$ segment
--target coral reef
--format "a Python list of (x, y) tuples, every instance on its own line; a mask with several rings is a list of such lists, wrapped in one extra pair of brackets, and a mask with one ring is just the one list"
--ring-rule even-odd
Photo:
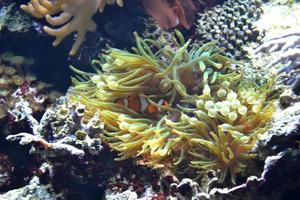
[[(299, 67), (299, 1), (274, 0), (270, 1), (250, 0), (212, 0), (139, 0), (25, 0), (16, 2), (0, 0), (0, 42), (2, 50), (16, 52), (0, 52), (0, 199), (81, 199), (145, 199), (160, 200), (164, 199), (259, 200), (295, 200), (299, 199), (300, 124)], [(71, 79), (73, 85), (61, 99), (57, 92), (51, 92), (50, 85), (38, 80), (54, 83), (62, 91), (70, 86), (70, 71), (76, 72)], [(56, 36), (55, 44), (64, 43), (57, 48), (50, 48), (52, 39), (48, 35)], [(164, 30), (175, 26), (189, 28), (181, 33), (176, 30)], [(197, 27), (193, 25), (194, 12), (200, 12)], [(66, 52), (73, 42), (71, 54), (77, 54), (68, 58)], [(222, 4), (208, 10), (208, 6), (217, 2)], [(75, 43), (68, 35), (75, 33)], [(59, 79), (64, 79), (66, 84), (60, 84)], [(35, 64), (26, 56), (34, 58)], [(147, 13), (155, 18), (147, 18)], [(135, 41), (136, 46), (129, 50)], [(64, 67), (71, 64), (70, 70)], [(91, 63), (91, 69), (85, 69)]]
[(220, 183), (230, 174), (233, 183), (236, 175), (246, 167), (245, 161), (254, 157), (251, 151), (259, 134), (265, 131), (267, 123), (271, 118), (275, 108), (273, 100), (277, 95), (272, 94), (273, 78), (259, 86), (242, 79), (242, 74), (231, 68), (233, 61), (219, 54), (220, 50), (214, 47), (214, 43), (209, 43), (201, 47), (188, 50), (190, 41), (186, 43), (180, 33), (176, 31), (177, 41), (173, 35), (173, 43), (163, 46), (155, 41), (147, 39), (143, 40), (135, 33), (138, 48), (134, 48), (134, 53), (116, 49), (111, 49), (98, 61), (92, 63), (99, 64), (101, 68), (94, 67), (97, 73), (86, 73), (73, 68), (80, 76), (73, 78), (74, 87), (70, 92), (69, 96), (72, 101), (79, 102), (86, 106), (87, 112), (85, 117), (88, 121), (96, 112), (100, 112), (101, 118), (105, 125), (104, 135), (100, 135), (109, 145), (113, 149), (120, 152), (117, 161), (135, 157), (139, 158), (139, 163), (156, 167), (164, 166), (170, 168), (185, 166), (194, 166), (197, 170), (206, 172), (210, 170), (220, 171)]
[(247, 51), (243, 48), (247, 45), (252, 42), (258, 42), (262, 39), (261, 32), (258, 31), (253, 23), (254, 21), (258, 19), (262, 11), (261, 8), (261, 0), (256, 0), (244, 1), (240, 0), (238, 1), (230, 0), (226, 1), (221, 5), (216, 6), (211, 9), (207, 10), (203, 13), (199, 14), (197, 25), (197, 34), (195, 37), (200, 46), (208, 42), (216, 41), (218, 46), (225, 48), (225, 54), (230, 57), (238, 59), (245, 59), (247, 55)]
[[(18, 105), (11, 113), (15, 115), (22, 115), (27, 121), (32, 130), (32, 133), (25, 133), (25, 132), (7, 136), (7, 141), (19, 141), (19, 144), (30, 146), (30, 153), (37, 156), (41, 165), (40, 169), (36, 170), (35, 175), (42, 181), (41, 188), (46, 187), (52, 188), (60, 193), (61, 199), (83, 199), (100, 198), (106, 188), (109, 191), (120, 192), (131, 189), (139, 195), (142, 195), (146, 186), (152, 188), (150, 180), (144, 179), (144, 174), (149, 174), (148, 169), (142, 169), (135, 167), (130, 163), (123, 163), (119, 165), (114, 162), (111, 153), (104, 148), (99, 136), (102, 133), (103, 125), (99, 120), (99, 116), (95, 115), (87, 124), (82, 118), (86, 110), (82, 105), (68, 103), (67, 98), (62, 97), (51, 107), (49, 107), (38, 122), (31, 114), (30, 105), (21, 100)], [(19, 192), (22, 188), (16, 191), (11, 191), (4, 195), (11, 195)], [(156, 173), (152, 171), (152, 180)], [(94, 193), (89, 194), (88, 190), (93, 190)]]

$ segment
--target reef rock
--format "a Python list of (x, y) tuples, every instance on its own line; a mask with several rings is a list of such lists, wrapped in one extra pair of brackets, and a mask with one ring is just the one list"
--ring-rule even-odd
[(18, 199), (27, 200), (37, 199), (42, 200), (56, 200), (60, 198), (60, 195), (55, 193), (51, 185), (45, 185), (41, 184), (39, 179), (38, 177), (34, 177), (30, 182), (29, 184), (24, 187), (18, 189), (10, 190), (9, 192), (2, 194), (0, 194), (0, 199), (10, 200), (14, 200)]

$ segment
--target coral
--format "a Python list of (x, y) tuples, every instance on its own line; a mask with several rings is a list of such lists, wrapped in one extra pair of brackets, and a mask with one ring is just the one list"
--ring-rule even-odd
[(61, 94), (57, 93), (59, 92), (51, 91), (48, 96), (43, 94), (49, 89), (50, 85), (36, 80), (35, 75), (27, 72), (29, 67), (33, 64), (33, 60), (19, 55), (15, 55), (11, 52), (3, 52), (0, 57), (0, 99), (1, 103), (0, 108), (0, 119), (3, 119), (8, 116), (9, 111), (14, 107), (21, 97), (26, 99), (29, 103), (30, 102), (34, 113), (40, 112), (45, 109), (44, 104), (54, 102), (52, 101)]
[(268, 54), (274, 54), (277, 56), (273, 60), (268, 63), (267, 67), (270, 68), (279, 64), (283, 65), (278, 72), (283, 72), (288, 75), (285, 82), (292, 87), (295, 93), (300, 94), (300, 58), (299, 60), (300, 52), (300, 32), (299, 28), (294, 28), (296, 29), (291, 29), (287, 32), (278, 36), (274, 36), (271, 38), (266, 38), (261, 46), (258, 47), (255, 51), (256, 54), (268, 52)]
[(188, 29), (190, 28), (194, 21), (194, 16), (197, 10), (192, 0), (174, 0), (170, 1), (164, 0), (141, 0), (142, 3), (148, 14), (150, 14), (159, 24), (163, 29), (167, 29), (172, 28), (180, 24), (185, 28)]
[[(111, 4), (116, 1), (104, 0), (94, 0), (90, 1), (84, 0), (60, 0), (56, 1), (42, 0), (33, 0), (26, 5), (22, 5), (21, 7), (24, 11), (29, 13), (38, 18), (42, 18), (45, 17), (48, 23), (53, 26), (63, 26), (59, 28), (51, 28), (47, 26), (44, 27), (44, 31), (56, 38), (53, 44), (55, 46), (60, 44), (64, 38), (73, 32), (77, 32), (75, 43), (74, 43), (70, 52), (70, 55), (75, 55), (79, 48), (82, 43), (85, 39), (86, 32), (91, 31), (95, 31), (97, 27), (95, 23), (92, 19), (93, 15), (97, 12), (98, 8), (100, 12), (102, 12), (106, 4)], [(118, 0), (116, 2), (119, 6), (123, 6), (123, 0)], [(59, 16), (53, 17), (51, 16), (55, 14), (62, 12)]]
[[(156, 167), (179, 168), (183, 166), (192, 166), (201, 171), (215, 170), (220, 172), (220, 183), (230, 174), (233, 182), (236, 174), (244, 170), (246, 161), (254, 157), (251, 151), (257, 139), (257, 136), (265, 131), (275, 109), (273, 99), (277, 97), (272, 92), (274, 78), (260, 85), (242, 79), (244, 75), (230, 68), (233, 61), (220, 55), (220, 49), (215, 48), (213, 43), (208, 43), (200, 48), (194, 47), (189, 50), (191, 40), (185, 43), (182, 35), (176, 31), (177, 41), (173, 35), (173, 43), (162, 46), (156, 41), (148, 39), (141, 39), (136, 33), (137, 48), (133, 48), (134, 53), (116, 49), (110, 49), (100, 59), (93, 62), (96, 74), (83, 72), (71, 67), (79, 76), (73, 78), (74, 88), (70, 90), (69, 97), (71, 101), (83, 103), (87, 109), (86, 120), (90, 119), (96, 112), (100, 113), (101, 119), (105, 125), (105, 131), (101, 136), (108, 145), (113, 149), (119, 152), (119, 160), (137, 157), (139, 163)], [(139, 102), (133, 101), (135, 96), (140, 97), (144, 102), (144, 106), (154, 107), (156, 111), (148, 112), (133, 108)], [(118, 103), (121, 99), (127, 99), (128, 105)], [(102, 68), (96, 68), (96, 63)]]
[(257, 0), (244, 1), (242, 0), (237, 1), (233, 0), (228, 0), (230, 1), (225, 1), (222, 5), (216, 6), (211, 9), (206, 11), (203, 14), (199, 14), (197, 25), (197, 32), (196, 39), (200, 46), (207, 42), (216, 41), (219, 47), (224, 47), (226, 55), (238, 59), (246, 59), (247, 52), (244, 48), (248, 43), (253, 42), (258, 42), (262, 39), (261, 34), (256, 28), (253, 23), (260, 15), (262, 11), (261, 8), (261, 1)]
[[(141, 196), (138, 196), (136, 192), (129, 190), (127, 190), (123, 192), (113, 193), (114, 194), (107, 193), (104, 197), (108, 200), (120, 199), (118, 200), (132, 199), (141, 200), (145, 199), (149, 199), (156, 200), (177, 198), (186, 199), (191, 199), (195, 197), (199, 192), (199, 185), (195, 182), (189, 179), (183, 179), (179, 184), (178, 181), (172, 181), (170, 182), (165, 179), (169, 178), (170, 177), (164, 177), (165, 180), (161, 180), (160, 184), (164, 185), (165, 189), (161, 188), (160, 192), (159, 192), (155, 194), (153, 190), (146, 191), (144, 195), (140, 197)], [(163, 184), (163, 181), (168, 182)]]
[(298, 27), (300, 24), (298, 18), (299, 20), (299, 11), (300, 7), (299, 3), (292, 3), (291, 5), (287, 5), (287, 3), (282, 3), (284, 4), (274, 1), (270, 1), (268, 2), (263, 4), (262, 6), (263, 12), (260, 18), (254, 23), (257, 28), (261, 31), (265, 32), (267, 38), (268, 38), (280, 35), (285, 32), (289, 32), (289, 29), (293, 29)]

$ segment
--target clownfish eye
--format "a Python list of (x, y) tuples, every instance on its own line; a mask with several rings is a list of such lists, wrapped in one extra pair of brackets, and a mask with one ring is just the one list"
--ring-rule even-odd
[(159, 84), (159, 89), (162, 93), (166, 93), (171, 89), (172, 85), (170, 81), (171, 80), (166, 79), (162, 79)]

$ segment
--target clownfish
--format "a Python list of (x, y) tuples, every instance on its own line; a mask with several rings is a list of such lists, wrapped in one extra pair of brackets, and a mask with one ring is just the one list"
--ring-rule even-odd
[[(136, 95), (132, 95), (134, 96), (128, 96), (127, 98), (119, 99), (114, 102), (117, 104), (122, 105), (136, 112), (141, 113), (155, 113), (159, 111), (161, 111), (157, 106), (152, 104), (147, 101), (145, 97), (140, 96)], [(168, 102), (162, 99), (158, 102), (158, 105), (168, 106), (169, 105)]]

